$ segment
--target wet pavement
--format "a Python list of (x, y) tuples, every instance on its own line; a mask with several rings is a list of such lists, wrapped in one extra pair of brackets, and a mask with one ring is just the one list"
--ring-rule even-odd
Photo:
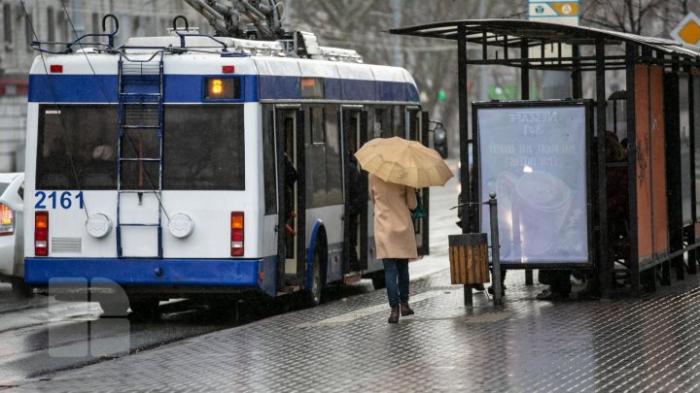
[[(357, 286), (325, 292), (329, 301), (315, 308), (298, 310), (273, 309), (272, 303), (247, 302), (243, 309), (244, 321), (238, 323), (184, 301), (161, 306), (164, 320), (154, 322), (130, 321), (131, 349), (126, 353), (84, 362), (52, 356), (47, 352), (46, 338), (52, 326), (72, 326), (83, 321), (98, 321), (99, 306), (84, 304), (65, 304), (57, 317), (45, 316), (41, 298), (21, 303), (22, 310), (12, 311), (3, 299), (0, 303), (0, 379), (9, 392), (455, 392), (700, 392), (700, 336), (696, 330), (700, 323), (700, 278), (696, 275), (643, 298), (554, 302), (534, 300), (542, 286), (525, 286), (523, 272), (509, 272), (504, 308), (495, 309), (484, 292), (475, 294), (472, 308), (463, 305), (463, 288), (450, 285), (447, 256), (447, 234), (458, 232), (450, 209), (455, 190), (449, 189), (431, 198), (431, 258), (412, 264), (411, 304), (417, 315), (403, 318), (395, 325), (387, 324), (388, 309), (384, 291), (374, 291), (366, 281)], [(115, 336), (106, 331), (97, 341)]]
[(397, 326), (385, 323), (388, 312), (383, 291), (371, 291), (327, 303), (316, 308), (287, 313), (237, 327), (207, 334), (113, 360), (24, 382), (9, 391), (62, 392), (213, 392), (217, 391), (258, 392), (364, 392), (369, 391), (560, 392), (690, 392), (700, 390), (700, 338), (695, 329), (700, 323), (700, 290), (697, 277), (661, 291), (652, 297), (609, 301), (580, 301), (546, 302), (534, 300), (535, 293), (543, 287), (525, 287), (522, 273), (508, 275), (506, 306), (495, 310), (484, 294), (476, 294), (473, 308), (464, 308), (462, 287), (448, 285), (449, 273), (444, 270), (412, 283), (412, 302), (417, 315), (403, 318)]

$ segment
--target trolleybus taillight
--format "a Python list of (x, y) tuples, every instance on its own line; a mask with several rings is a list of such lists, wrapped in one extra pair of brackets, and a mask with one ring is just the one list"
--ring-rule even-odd
[(6, 236), (14, 234), (14, 214), (11, 208), (4, 204), (0, 204), (0, 236)]
[(36, 211), (35, 214), (35, 230), (34, 234), (35, 244), (35, 256), (48, 256), (48, 242), (49, 220), (48, 211)]
[(244, 256), (244, 216), (243, 212), (231, 212), (231, 256)]

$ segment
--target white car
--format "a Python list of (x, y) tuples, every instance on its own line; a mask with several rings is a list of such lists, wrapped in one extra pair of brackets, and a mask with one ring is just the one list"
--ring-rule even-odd
[(31, 295), (31, 290), (24, 282), (23, 223), (23, 197), (24, 173), (0, 173), (0, 280), (12, 283), (13, 291), (18, 294)]

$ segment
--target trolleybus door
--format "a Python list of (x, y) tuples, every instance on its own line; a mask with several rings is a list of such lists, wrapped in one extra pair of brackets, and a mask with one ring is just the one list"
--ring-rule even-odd
[(353, 155), (368, 139), (368, 116), (361, 106), (343, 106), (341, 113), (341, 134), (343, 153), (344, 215), (343, 236), (343, 273), (364, 270), (368, 269), (368, 178), (365, 172), (359, 172), (359, 176), (352, 176), (351, 171), (355, 170), (359, 171), (359, 165), (355, 162), (353, 166), (349, 161), (354, 159)]
[[(429, 255), (429, 187), (418, 191), (421, 197), (423, 210), (425, 213), (425, 217), (414, 221), (414, 227), (416, 235), (416, 242), (419, 255)], [(424, 146), (429, 146), (428, 130), (429, 124), (429, 117), (427, 112), (422, 112), (419, 107), (408, 107), (408, 134), (409, 139), (421, 142)]]
[(287, 287), (301, 285), (304, 274), (305, 250), (305, 213), (304, 176), (305, 172), (304, 157), (304, 140), (303, 113), (299, 105), (275, 105), (275, 133), (277, 162), (278, 208), (278, 260), (285, 262), (278, 266), (278, 281), (280, 289)]

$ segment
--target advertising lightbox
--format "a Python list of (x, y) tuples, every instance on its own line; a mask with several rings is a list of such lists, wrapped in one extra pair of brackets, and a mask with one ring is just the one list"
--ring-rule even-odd
[[(477, 131), (480, 201), (488, 201), (490, 192), (497, 193), (501, 264), (508, 265), (546, 265), (589, 264), (589, 222), (587, 178), (588, 162), (586, 153), (590, 114), (590, 101), (579, 100), (575, 101), (561, 101), (490, 103), (475, 104), (474, 109)], [(480, 230), (490, 235), (489, 210), (481, 208)]]

